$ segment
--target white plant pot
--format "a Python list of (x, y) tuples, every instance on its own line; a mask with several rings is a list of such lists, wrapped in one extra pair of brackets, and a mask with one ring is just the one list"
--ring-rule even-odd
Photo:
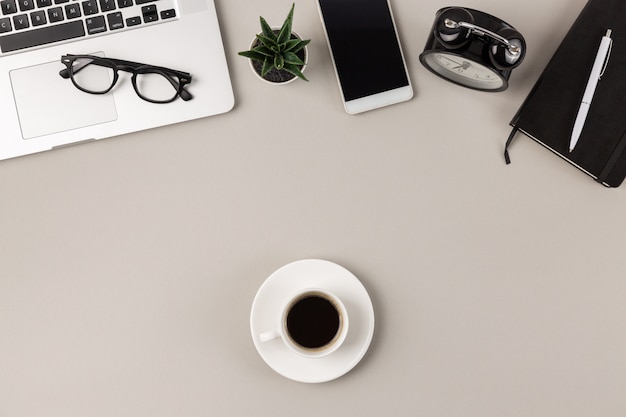
[[(282, 85), (289, 84), (299, 78), (295, 76), (285, 81), (274, 81), (268, 80), (262, 77), (260, 73), (256, 69), (254, 65), (254, 61), (251, 59), (249, 59), (249, 64), (252, 71), (258, 78), (265, 82), (269, 84), (276, 85)], [(301, 72), (304, 72), (308, 62), (308, 46), (304, 46), (304, 57), (303, 61), (306, 63), (301, 67)], [(256, 36), (252, 41), (249, 49), (253, 48), (257, 42)], [(294, 31), (290, 33), (298, 38), (303, 39), (300, 35)], [(280, 27), (272, 27), (273, 30), (280, 30)]]

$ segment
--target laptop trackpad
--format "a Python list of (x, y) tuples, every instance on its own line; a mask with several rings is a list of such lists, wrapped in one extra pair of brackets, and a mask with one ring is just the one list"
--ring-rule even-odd
[[(74, 86), (71, 80), (62, 78), (58, 72), (65, 67), (58, 61), (10, 71), (10, 76), (19, 117), (23, 138), (28, 139), (116, 120), (117, 115), (113, 94), (95, 95), (86, 93), (79, 90)], [(105, 71), (101, 76), (108, 77)]]

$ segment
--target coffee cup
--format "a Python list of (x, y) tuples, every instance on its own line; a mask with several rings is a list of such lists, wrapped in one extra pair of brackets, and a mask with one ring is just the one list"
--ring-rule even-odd
[(349, 323), (347, 311), (340, 299), (326, 290), (313, 288), (300, 291), (290, 298), (283, 308), (280, 318), (280, 322), (276, 323), (276, 328), (262, 333), (258, 336), (261, 342), (267, 342), (280, 338), (292, 350), (303, 356), (311, 358), (317, 358), (325, 356), (337, 350), (346, 339)]

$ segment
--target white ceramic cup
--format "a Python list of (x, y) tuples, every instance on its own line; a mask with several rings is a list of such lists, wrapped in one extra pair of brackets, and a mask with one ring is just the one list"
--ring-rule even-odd
[[(282, 310), (280, 321), (276, 324), (276, 328), (262, 333), (258, 336), (261, 342), (268, 342), (280, 338), (293, 351), (303, 356), (311, 358), (317, 358), (325, 356), (337, 350), (344, 342), (348, 332), (349, 323), (347, 311), (341, 300), (329, 291), (317, 288), (310, 288), (298, 292), (288, 300)], [(322, 327), (324, 336), (313, 343), (309, 343), (318, 328), (319, 323), (323, 323)], [(333, 316), (332, 311), (336, 312), (336, 317)]]

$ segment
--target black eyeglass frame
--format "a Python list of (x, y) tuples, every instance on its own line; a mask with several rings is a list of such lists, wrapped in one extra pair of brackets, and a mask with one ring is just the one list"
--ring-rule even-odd
[[(149, 102), (159, 104), (170, 103), (180, 96), (182, 100), (187, 101), (192, 99), (193, 97), (184, 87), (191, 82), (192, 77), (189, 73), (172, 69), (129, 61), (92, 55), (78, 55), (66, 54), (61, 57), (61, 61), (67, 68), (60, 71), (59, 75), (65, 79), (70, 79), (76, 88), (84, 92), (92, 94), (106, 94), (114, 87), (119, 78), (118, 71), (124, 71), (132, 74), (131, 81), (136, 94), (142, 99)], [(113, 80), (108, 89), (101, 91), (96, 91), (88, 90), (80, 86), (75, 80), (73, 75), (77, 73), (88, 64), (92, 64), (105, 67), (111, 68), (113, 72)], [(141, 93), (137, 85), (137, 75), (151, 73), (160, 74), (166, 78), (177, 92), (171, 99), (165, 100), (155, 100), (145, 96)], [(91, 60), (82, 65), (74, 67), (74, 62), (78, 59), (82, 59)]]

